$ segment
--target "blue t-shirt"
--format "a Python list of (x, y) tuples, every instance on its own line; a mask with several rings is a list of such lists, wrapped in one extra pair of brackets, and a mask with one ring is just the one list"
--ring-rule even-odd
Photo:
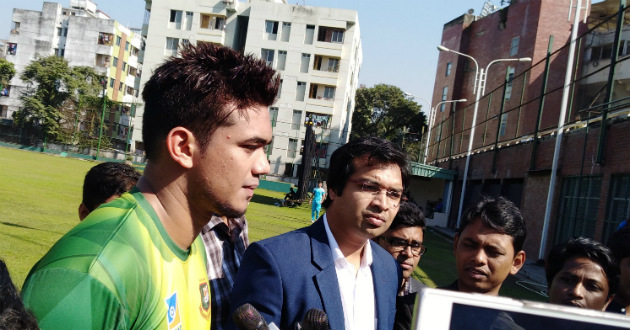
[(325, 193), (325, 189), (321, 188), (318, 187), (314, 189), (313, 194), (313, 203), (321, 204), (322, 202), (322, 198)]

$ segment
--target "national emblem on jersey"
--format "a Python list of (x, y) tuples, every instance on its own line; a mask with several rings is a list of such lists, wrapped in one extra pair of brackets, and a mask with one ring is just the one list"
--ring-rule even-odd
[(167, 312), (168, 330), (174, 330), (181, 329), (181, 321), (179, 308), (177, 298), (177, 291), (169, 297), (164, 300), (167, 306)]
[(210, 295), (208, 282), (204, 280), (203, 279), (199, 286), (200, 294), (201, 298), (200, 309), (201, 314), (204, 318), (208, 319), (210, 310)]

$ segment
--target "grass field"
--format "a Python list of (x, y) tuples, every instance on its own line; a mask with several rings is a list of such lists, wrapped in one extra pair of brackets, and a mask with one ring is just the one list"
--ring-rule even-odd
[[(0, 147), (0, 163), (2, 167), (0, 173), (0, 252), (0, 258), (6, 262), (16, 286), (21, 287), (29, 270), (61, 236), (79, 222), (77, 211), (81, 198), (82, 182), (86, 172), (97, 163), (90, 161), (72, 159), (49, 155)], [(256, 241), (310, 225), (310, 204), (294, 208), (273, 206), (276, 199), (284, 197), (283, 193), (258, 189), (250, 204), (246, 216), (248, 220), (250, 241)], [(413, 276), (433, 287), (451, 283), (456, 277), (452, 247), (452, 241), (441, 236), (429, 229), (425, 235), (425, 244), (428, 248)], [(518, 298), (541, 300), (540, 297), (516, 285), (514, 279), (509, 279), (501, 290), (503, 295)]]

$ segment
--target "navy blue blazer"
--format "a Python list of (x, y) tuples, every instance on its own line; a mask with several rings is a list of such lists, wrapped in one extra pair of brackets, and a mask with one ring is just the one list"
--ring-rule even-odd
[[(334, 262), (322, 217), (313, 225), (251, 244), (246, 251), (236, 277), (230, 300), (230, 315), (240, 306), (246, 303), (252, 304), (262, 315), (268, 323), (272, 322), (281, 329), (291, 329), (297, 322), (301, 322), (307, 310), (314, 308), (320, 309), (327, 313), (331, 330), (341, 330), (345, 328), (343, 310)], [(370, 240), (373, 253), (372, 274), (374, 282), (376, 329), (381, 330), (392, 330), (396, 309), (396, 297), (402, 276), (400, 267), (390, 254)], [(233, 322), (229, 319), (227, 328), (236, 329)]]

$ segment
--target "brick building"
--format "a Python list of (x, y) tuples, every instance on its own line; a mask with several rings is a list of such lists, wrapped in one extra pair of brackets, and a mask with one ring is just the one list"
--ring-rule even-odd
[[(620, 222), (630, 216), (630, 152), (624, 149), (624, 142), (630, 139), (628, 116), (630, 102), (622, 90), (629, 66), (626, 43), (622, 33), (619, 38), (610, 37), (618, 26), (613, 14), (619, 9), (619, 1), (611, 0), (591, 5), (585, 0), (590, 16), (585, 20), (585, 11), (581, 9), (575, 57), (567, 99), (566, 116), (558, 158), (555, 185), (549, 217), (545, 217), (564, 88), (575, 1), (565, 0), (512, 0), (511, 4), (500, 10), (483, 17), (466, 14), (444, 25), (441, 46), (476, 58), (480, 69), (488, 67), (485, 92), (481, 94), (478, 110), (464, 202), (464, 207), (483, 195), (504, 195), (520, 206), (528, 222), (528, 237), (525, 243), (526, 253), (534, 260), (545, 255), (551, 246), (573, 236), (587, 236), (604, 241)], [(475, 103), (473, 88), (477, 72), (473, 61), (452, 52), (440, 52), (433, 96), (433, 105), (441, 101), (465, 98), (468, 102), (438, 108), (432, 130), (428, 160), (430, 164), (458, 172), (453, 191), (449, 227), (457, 227), (459, 203)], [(607, 60), (601, 59), (605, 46), (615, 42), (623, 47), (609, 51)], [(587, 68), (594, 57), (598, 53), (599, 66), (596, 74)], [(515, 59), (530, 57), (532, 62), (519, 62)], [(628, 26), (619, 25), (620, 29), (629, 33)], [(616, 50), (619, 58), (610, 60)], [(498, 59), (512, 59), (508, 61), (491, 62)], [(549, 228), (543, 233), (545, 220)], [(601, 122), (606, 122), (603, 135)], [(608, 75), (613, 67), (616, 75)], [(627, 22), (628, 9), (624, 8)]]

